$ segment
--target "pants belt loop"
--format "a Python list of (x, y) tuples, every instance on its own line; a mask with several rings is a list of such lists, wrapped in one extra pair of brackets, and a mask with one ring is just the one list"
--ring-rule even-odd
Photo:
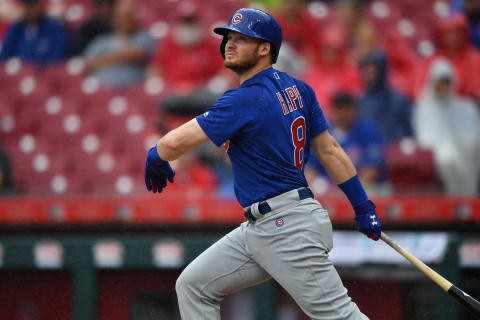
[(258, 205), (259, 207), (259, 202), (256, 202), (250, 206), (250, 211), (253, 217), (257, 219), (261, 218), (262, 216), (263, 215), (259, 212)]

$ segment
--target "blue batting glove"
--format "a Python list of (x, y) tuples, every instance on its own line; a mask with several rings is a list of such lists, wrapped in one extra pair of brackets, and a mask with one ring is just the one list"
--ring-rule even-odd
[(358, 230), (366, 235), (373, 240), (377, 241), (381, 235), (381, 223), (378, 215), (375, 210), (376, 206), (374, 205), (372, 201), (368, 200), (354, 207), (355, 213), (355, 220), (357, 223)]
[(163, 188), (165, 188), (167, 184), (167, 180), (173, 183), (174, 181), (175, 171), (173, 170), (168, 162), (160, 158), (157, 151), (157, 147), (156, 145), (148, 151), (146, 162), (145, 175), (145, 183), (148, 190), (154, 193), (158, 192), (162, 192)]

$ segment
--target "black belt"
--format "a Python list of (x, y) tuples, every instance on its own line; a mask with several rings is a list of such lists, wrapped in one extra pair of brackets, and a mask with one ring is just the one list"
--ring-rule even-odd
[[(299, 200), (303, 200), (309, 198), (314, 198), (313, 192), (308, 188), (302, 188), (297, 190), (299, 196)], [(264, 215), (272, 211), (271, 207), (270, 206), (266, 201), (261, 201), (258, 206), (258, 210), (260, 214)], [(247, 220), (251, 221), (255, 221), (256, 219), (253, 215), (251, 211), (251, 206), (244, 210), (244, 215)]]

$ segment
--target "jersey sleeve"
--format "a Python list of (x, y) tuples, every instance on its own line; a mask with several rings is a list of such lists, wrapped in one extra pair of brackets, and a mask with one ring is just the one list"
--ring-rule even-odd
[(215, 143), (219, 147), (244, 127), (250, 120), (251, 116), (247, 110), (248, 106), (248, 102), (245, 98), (245, 92), (241, 96), (237, 90), (231, 90), (226, 92), (225, 92), (223, 96), (217, 100), (215, 104), (202, 114), (196, 117), (198, 123), (210, 140)]
[(309, 85), (305, 84), (306, 89), (310, 102), (310, 114), (311, 118), (310, 125), (310, 137), (314, 137), (320, 133), (328, 129), (329, 125), (319, 104), (314, 91)]

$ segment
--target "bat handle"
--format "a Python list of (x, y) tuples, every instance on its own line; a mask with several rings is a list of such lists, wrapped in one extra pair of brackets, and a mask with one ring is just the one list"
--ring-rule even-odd
[(453, 284), (449, 281), (433, 270), (420, 260), (408, 251), (403, 248), (395, 242), (383, 232), (381, 232), (381, 239), (410, 262), (444, 290), (446, 293)]

